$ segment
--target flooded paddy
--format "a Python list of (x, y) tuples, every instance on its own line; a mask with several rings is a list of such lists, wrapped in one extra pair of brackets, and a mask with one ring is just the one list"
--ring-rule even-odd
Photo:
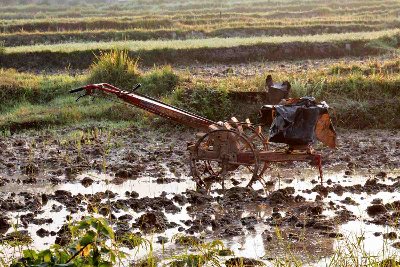
[[(253, 189), (241, 187), (240, 182), (249, 180), (249, 173), (236, 173), (234, 177), (239, 186), (228, 185), (224, 191), (218, 184), (208, 192), (196, 190), (196, 186), (189, 174), (185, 144), (195, 136), (190, 132), (175, 134), (155, 133), (149, 136), (144, 133), (95, 131), (77, 130), (61, 133), (45, 133), (41, 136), (14, 136), (0, 139), (2, 147), (0, 164), (1, 182), (0, 191), (1, 225), (1, 240), (8, 240), (14, 231), (21, 231), (32, 238), (31, 248), (44, 249), (55, 243), (60, 244), (68, 241), (63, 227), (87, 215), (107, 218), (117, 236), (130, 232), (137, 233), (152, 241), (154, 253), (165, 261), (187, 248), (176, 242), (176, 235), (192, 236), (206, 242), (219, 239), (237, 256), (260, 260), (268, 265), (275, 260), (286, 257), (289, 253), (306, 264), (325, 266), (339, 249), (346, 249), (353, 240), (365, 251), (374, 255), (396, 253), (400, 243), (398, 215), (400, 211), (400, 158), (399, 153), (400, 137), (398, 132), (344, 132), (339, 134), (341, 145), (338, 151), (322, 150), (324, 158), (324, 183), (320, 184), (317, 169), (304, 163), (272, 166), (266, 173), (265, 180), (270, 181), (267, 188), (263, 188), (260, 183), (254, 184)], [(144, 247), (136, 251), (126, 249), (132, 256), (132, 261), (138, 261), (150, 252)], [(10, 253), (18, 253), (9, 248), (3, 248)]]

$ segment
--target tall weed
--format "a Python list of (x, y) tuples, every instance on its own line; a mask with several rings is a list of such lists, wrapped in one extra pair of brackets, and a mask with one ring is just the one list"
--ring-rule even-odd
[(108, 52), (102, 52), (100, 56), (96, 59), (98, 60), (90, 66), (88, 81), (90, 83), (109, 83), (124, 89), (128, 89), (134, 86), (139, 80), (141, 74), (138, 68), (138, 61), (131, 58), (130, 59), (128, 51), (116, 49)]

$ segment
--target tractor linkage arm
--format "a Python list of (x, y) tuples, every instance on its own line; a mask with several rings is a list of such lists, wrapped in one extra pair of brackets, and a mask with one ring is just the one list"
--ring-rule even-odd
[[(156, 115), (167, 118), (176, 122), (182, 124), (198, 129), (208, 131), (209, 126), (218, 124), (211, 120), (165, 103), (159, 101), (155, 99), (142, 95), (138, 93), (125, 91), (106, 83), (102, 83), (98, 84), (91, 84), (75, 89), (69, 91), (70, 93), (74, 93), (82, 91), (86, 93), (77, 98), (76, 102), (82, 97), (92, 95), (96, 90), (115, 95), (126, 103), (133, 105)], [(133, 88), (134, 92), (136, 90), (142, 85), (138, 84)]]

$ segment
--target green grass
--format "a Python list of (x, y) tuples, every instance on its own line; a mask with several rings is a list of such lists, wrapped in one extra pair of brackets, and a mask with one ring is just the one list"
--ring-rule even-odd
[(267, 61), (337, 58), (348, 56), (371, 56), (396, 51), (399, 46), (399, 30), (389, 30), (385, 31), (300, 36), (233, 38), (210, 38), (206, 39), (134, 41), (78, 43), (49, 45), (25, 46), (6, 48), (4, 54), (0, 56), (0, 67), (7, 68), (16, 68), (26, 70), (51, 70), (51, 71), (67, 69), (87, 69), (102, 51), (109, 51), (114, 49), (127, 50), (131, 57), (139, 58), (141, 64), (148, 66), (171, 64), (169, 65), (191, 65), (201, 63), (205, 64), (212, 63), (228, 64)]
[(137, 83), (140, 76), (140, 73), (137, 66), (137, 60), (130, 59), (127, 51), (114, 50), (108, 53), (102, 53), (98, 58), (96, 62), (92, 64), (89, 70), (90, 74), (88, 78), (88, 83), (111, 83), (118, 87), (125, 88), (130, 88), (130, 86)]
[(133, 51), (145, 51), (159, 49), (172, 49), (176, 50), (183, 49), (208, 48), (227, 48), (231, 47), (255, 45), (266, 44), (282, 44), (296, 42), (318, 43), (327, 42), (338, 42), (358, 40), (363, 41), (369, 41), (388, 36), (391, 37), (398, 37), (400, 30), (388, 30), (373, 32), (345, 33), (341, 34), (331, 34), (300, 36), (286, 36), (264, 37), (234, 38), (218, 38), (198, 39), (155, 41), (134, 41), (100, 42), (75, 43), (48, 45), (38, 45), (30, 46), (10, 47), (6, 48), (6, 53), (20, 53), (48, 51), (53, 52), (70, 52), (92, 50), (106, 50), (118, 48)]
[(11, 3), (0, 7), (0, 41), (4, 41), (6, 46), (4, 55), (0, 55), (0, 67), (33, 70), (87, 69), (93, 62), (96, 55), (101, 51), (118, 48), (128, 50), (131, 56), (140, 58), (142, 64), (149, 66), (156, 64), (175, 64), (184, 65), (196, 63), (242, 63), (251, 61), (290, 60), (353, 56), (366, 56), (384, 53), (398, 48), (400, 2), (390, 0), (378, 1), (374, 0), (326, 1), (309, 0), (293, 1), (274, 0), (270, 1), (244, 0), (231, 0), (220, 2), (205, 0), (199, 1), (130, 1), (122, 2), (77, 4), (79, 0), (60, 4), (49, 0), (47, 4), (18, 5)]
[[(175, 235), (172, 241), (181, 244), (171, 253), (160, 252), (156, 254), (152, 240), (135, 233), (125, 233), (119, 236), (112, 228), (110, 220), (96, 214), (92, 214), (83, 218), (79, 221), (70, 221), (67, 226), (70, 236), (65, 245), (61, 246), (54, 243), (44, 250), (27, 249), (27, 242), (22, 240), (11, 243), (0, 243), (8, 252), (0, 253), (0, 266), (22, 267), (27, 266), (40, 266), (49, 267), (74, 266), (78, 267), (91, 266), (119, 266), (127, 262), (134, 262), (136, 266), (146, 266), (150, 267), (161, 266), (169, 266), (173, 267), (184, 266), (222, 266), (237, 267), (245, 267), (243, 257), (236, 257), (234, 252), (225, 248), (224, 242), (217, 240), (207, 242), (197, 241), (191, 236), (180, 234)], [(364, 237), (362, 233), (358, 236), (348, 236), (335, 240), (338, 244), (325, 259), (316, 258), (310, 252), (302, 251), (302, 255), (292, 247), (293, 241), (289, 241), (280, 234), (280, 230), (276, 229), (274, 236), (277, 240), (276, 246), (285, 251), (285, 256), (274, 255), (272, 260), (268, 260), (268, 266), (280, 267), (303, 266), (313, 266), (309, 265), (344, 267), (353, 266), (378, 267), (389, 267), (398, 266), (399, 253), (387, 253), (388, 243), (384, 244), (380, 252), (372, 253), (367, 251), (362, 241)], [(263, 262), (257, 259), (253, 259), (254, 266), (266, 266)], [(129, 254), (122, 248), (131, 247)], [(302, 257), (308, 257), (315, 260), (303, 260)], [(145, 256), (139, 257), (139, 252)], [(178, 242), (185, 239), (187, 242)], [(20, 254), (11, 251), (18, 251)]]
[[(140, 93), (161, 98), (164, 101), (215, 120), (224, 120), (236, 115), (241, 121), (248, 117), (255, 119), (259, 108), (263, 103), (246, 104), (242, 101), (230, 99), (230, 91), (263, 91), (265, 75), (245, 78), (232, 76), (211, 79), (193, 78), (186, 72), (177, 73), (170, 67), (154, 68), (146, 72), (141, 71), (134, 61), (125, 58), (113, 63), (106, 57), (107, 64), (97, 63), (90, 74), (73, 77), (66, 75), (35, 75), (6, 70), (1, 70), (0, 91), (4, 100), (0, 117), (0, 129), (14, 132), (28, 128), (38, 128), (75, 123), (86, 123), (91, 121), (104, 120), (119, 122), (129, 121), (138, 122), (144, 121), (151, 122), (158, 120), (155, 116), (150, 116), (136, 108), (98, 98), (94, 102), (87, 100), (76, 103), (73, 96), (68, 95), (69, 89), (88, 83), (95, 76), (100, 77), (98, 82), (105, 81), (116, 84), (122, 81), (125, 89), (132, 88), (136, 82), (143, 83)], [(400, 64), (400, 60), (394, 59), (383, 62), (372, 61), (350, 65), (345, 62), (333, 65), (327, 69), (319, 69), (306, 72), (274, 72), (274, 80), (289, 80), (293, 87), (291, 97), (313, 96), (320, 100), (325, 100), (334, 109), (332, 113), (336, 126), (347, 128), (400, 128)], [(107, 70), (117, 71), (108, 76)], [(131, 73), (125, 71), (130, 68), (135, 70)]]
[(2, 100), (2, 104), (0, 107), (0, 113), (8, 109), (16, 103), (25, 102), (33, 104), (44, 104), (61, 95), (65, 95), (67, 91), (71, 88), (77, 87), (80, 84), (84, 83), (85, 77), (81, 76), (76, 76), (74, 77), (66, 75), (37, 75), (26, 73), (20, 73), (14, 70), (8, 70), (0, 69), (0, 97)]
[(185, 27), (181, 28), (159, 29), (155, 30), (151, 29), (116, 30), (112, 29), (102, 30), (63, 31), (35, 32), (21, 32), (4, 34), (0, 34), (0, 39), (7, 47), (20, 46), (27, 46), (43, 44), (54, 44), (75, 42), (76, 43), (122, 41), (131, 40), (129, 41), (166, 40), (171, 40), (176, 39), (183, 40), (190, 39), (196, 36), (201, 39), (208, 38), (227, 38), (236, 36), (241, 37), (272, 36), (303, 35), (325, 34), (353, 32), (360, 32), (386, 30), (400, 27), (400, 23), (395, 23), (374, 25), (358, 24), (331, 24), (299, 25), (293, 26), (289, 25), (269, 26), (263, 26), (258, 23), (254, 25), (250, 23), (245, 23), (245, 25), (232, 25), (226, 26), (218, 24), (212, 26), (207, 24), (193, 26), (188, 29)]
[(382, 25), (360, 25), (356, 24), (344, 25), (331, 25), (317, 24), (319, 25), (297, 26), (272, 26), (266, 27), (254, 25), (221, 27), (216, 29), (205, 29), (202, 27), (191, 29), (182, 29), (178, 28), (154, 30), (145, 30), (141, 29), (133, 30), (113, 30), (113, 29), (89, 31), (69, 31), (30, 33), (32, 32), (22, 32), (0, 35), (0, 39), (7, 47), (18, 46), (26, 46), (44, 44), (54, 44), (74, 42), (76, 43), (97, 42), (123, 41), (127, 40), (133, 41), (161, 40), (171, 40), (176, 39), (183, 40), (190, 39), (196, 36), (201, 39), (210, 38), (248, 37), (263, 36), (302, 35), (311, 35), (329, 33), (335, 33), (358, 32), (386, 30), (398, 27), (400, 24)]
[[(35, 121), (35, 125), (60, 125), (104, 118), (114, 121), (141, 118), (144, 114), (134, 117), (132, 112), (124, 110), (121, 105), (101, 100), (97, 103), (86, 102), (82, 105), (74, 103), (67, 93), (68, 89), (90, 82), (110, 82), (128, 89), (138, 82), (143, 84), (142, 93), (154, 96), (216, 120), (222, 120), (233, 114), (243, 119), (256, 111), (257, 107), (247, 108), (239, 103), (231, 103), (230, 91), (263, 91), (265, 74), (254, 77), (229, 77), (221, 79), (195, 79), (184, 73), (175, 73), (172, 67), (154, 67), (167, 64), (186, 65), (215, 63), (228, 64), (256, 61), (270, 61), (370, 56), (397, 51), (400, 41), (400, 32), (397, 28), (400, 5), (399, 1), (355, 0), (324, 1), (310, 0), (295, 1), (277, 0), (268, 1), (246, 0), (231, 0), (218, 3), (210, 0), (194, 1), (171, 0), (131, 1), (124, 3), (74, 5), (67, 1), (62, 5), (50, 1), (48, 5), (16, 5), (12, 3), (0, 7), (1, 28), (0, 41), (11, 37), (15, 42), (41, 44), (0, 48), (0, 67), (40, 72), (90, 69), (88, 74), (74, 76), (19, 73), (3, 69), (0, 74), (0, 96), (3, 101), (0, 110), (0, 128), (29, 126), (29, 121)], [(294, 87), (293, 96), (312, 95), (331, 104), (336, 110), (337, 125), (361, 128), (378, 127), (400, 128), (397, 116), (399, 99), (399, 66), (397, 61), (382, 63), (348, 65), (344, 63), (325, 70), (314, 70), (300, 73), (279, 71), (273, 75), (277, 79), (290, 80)], [(98, 63), (94, 63), (101, 54), (116, 49), (127, 51), (122, 58), (110, 57)], [(136, 58), (139, 63), (152, 69), (146, 72), (138, 70)], [(179, 38), (183, 40), (158, 40), (163, 39)], [(325, 33), (333, 30), (345, 33)], [(135, 41), (131, 39), (146, 39), (148, 41)], [(58, 44), (42, 44), (46, 42)]]

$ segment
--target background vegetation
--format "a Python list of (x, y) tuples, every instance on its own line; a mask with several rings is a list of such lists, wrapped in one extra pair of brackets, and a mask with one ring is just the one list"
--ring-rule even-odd
[[(195, 78), (186, 72), (175, 72), (170, 66), (156, 67), (147, 71), (140, 70), (136, 60), (130, 58), (125, 51), (116, 50), (102, 55), (91, 67), (88, 74), (73, 76), (64, 74), (54, 75), (36, 75), (18, 72), (14, 70), (1, 70), (0, 81), (1, 104), (0, 129), (14, 131), (27, 128), (36, 128), (95, 120), (122, 121), (140, 121), (157, 118), (149, 117), (134, 107), (127, 108), (122, 102), (111, 101), (107, 98), (99, 97), (94, 100), (84, 99), (77, 103), (74, 96), (68, 94), (69, 89), (89, 83), (108, 82), (129, 90), (137, 83), (142, 83), (141, 93), (154, 97), (214, 120), (224, 120), (233, 115), (243, 120), (248, 117), (256, 120), (258, 110), (264, 102), (247, 103), (245, 92), (242, 98), (232, 97), (235, 91), (244, 92), (249, 91), (260, 92), (264, 91), (265, 74), (246, 78), (231, 76), (211, 79)], [(273, 77), (279, 80), (289, 80), (293, 85), (291, 97), (313, 96), (318, 100), (325, 100), (332, 106), (336, 125), (341, 127), (356, 128), (400, 128), (400, 93), (400, 60), (394, 59), (383, 63), (372, 61), (351, 65), (345, 62), (336, 64), (327, 69), (319, 69), (298, 73), (276, 72)]]
[[(21, 0), (4, 2), (0, 9), (0, 93), (2, 101), (0, 108), (0, 129), (11, 131), (33, 127), (42, 127), (95, 120), (124, 121), (153, 121), (155, 118), (121, 104), (100, 98), (94, 102), (84, 99), (79, 104), (66, 92), (71, 88), (94, 82), (109, 82), (128, 89), (140, 81), (143, 85), (141, 92), (216, 120), (225, 120), (232, 114), (242, 119), (250, 117), (255, 121), (258, 108), (264, 103), (245, 103), (233, 95), (232, 91), (263, 91), (268, 67), (254, 76), (192, 77), (189, 72), (181, 71), (183, 67), (200, 66), (204, 64), (244, 64), (252, 61), (261, 62), (279, 61), (284, 66), (294, 60), (328, 60), (341, 57), (344, 62), (301, 72), (287, 68), (275, 69), (273, 75), (276, 80), (289, 80), (293, 85), (292, 96), (313, 95), (319, 100), (325, 100), (334, 108), (335, 124), (342, 127), (365, 128), (399, 128), (399, 71), (397, 53), (400, 41), (399, 22), (400, 5), (399, 1), (353, 0), (348, 1), (306, 0), (299, 1), (277, 0), (182, 1), (162, 0), (139, 1), (95, 0), (90, 1), (74, 0)], [(359, 61), (350, 66), (346, 61), (348, 57), (360, 57)], [(375, 59), (374, 55), (391, 55)], [(115, 48), (125, 52), (115, 52)]]
[(400, 2), (390, 0), (381, 1), (371, 0), (330, 1), (304, 0), (300, 1), (278, 0), (259, 1), (255, 0), (201, 1), (182, 1), (163, 0), (137, 1), (129, 0), (121, 1), (113, 0), (105, 1), (97, 0), (91, 1), (24, 0), (11, 1), (0, 7), (0, 40), (6, 47), (4, 55), (0, 57), (0, 67), (28, 70), (44, 70), (49, 71), (62, 70), (68, 67), (75, 69), (87, 69), (102, 51), (116, 48), (129, 50), (132, 57), (140, 57), (142, 65), (152, 66), (158, 64), (229, 63), (240, 63), (252, 61), (336, 58), (347, 56), (367, 56), (386, 53), (398, 48)]

